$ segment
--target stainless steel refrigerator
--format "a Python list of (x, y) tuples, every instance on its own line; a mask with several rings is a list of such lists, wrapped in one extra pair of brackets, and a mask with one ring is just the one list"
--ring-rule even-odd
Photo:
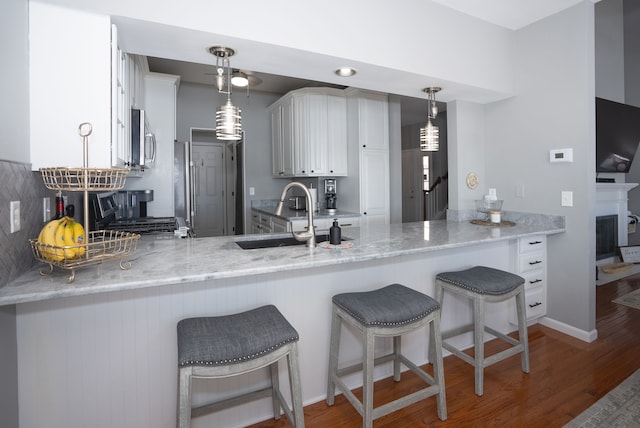
[(175, 216), (184, 218), (190, 228), (193, 228), (193, 222), (195, 214), (194, 195), (194, 184), (191, 141), (175, 141), (174, 146), (174, 198)]

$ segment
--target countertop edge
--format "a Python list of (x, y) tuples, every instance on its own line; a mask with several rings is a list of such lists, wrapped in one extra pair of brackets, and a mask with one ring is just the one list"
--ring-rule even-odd
[[(478, 237), (461, 240), (453, 240), (437, 244), (411, 247), (394, 246), (389, 243), (392, 239), (375, 236), (371, 243), (366, 244), (362, 241), (354, 240), (362, 246), (369, 245), (366, 251), (359, 248), (349, 255), (348, 250), (334, 249), (314, 249), (328, 252), (308, 254), (301, 253), (293, 247), (278, 250), (274, 252), (248, 253), (244, 249), (234, 254), (247, 256), (247, 261), (237, 267), (215, 269), (198, 272), (189, 272), (190, 265), (186, 262), (182, 273), (173, 275), (149, 275), (147, 279), (136, 278), (128, 279), (127, 273), (117, 273), (113, 269), (120, 269), (112, 266), (87, 267), (77, 271), (76, 276), (91, 275), (96, 277), (95, 283), (87, 279), (76, 280), (75, 285), (66, 283), (67, 271), (55, 269), (53, 274), (49, 277), (40, 278), (33, 274), (44, 267), (43, 263), (36, 265), (28, 272), (0, 289), (0, 306), (120, 291), (128, 291), (153, 287), (184, 284), (211, 280), (251, 276), (353, 263), (426, 253), (516, 239), (529, 236), (558, 234), (565, 232), (564, 223), (560, 225), (553, 223), (540, 227), (523, 226), (525, 230), (500, 236), (492, 236), (488, 228), (483, 226), (473, 226)], [(150, 253), (134, 254), (132, 258), (133, 265), (131, 269), (136, 269), (136, 263), (141, 270), (148, 269), (154, 254)], [(221, 244), (215, 247), (220, 250), (236, 249), (232, 236), (222, 238), (202, 238), (204, 247), (208, 239)], [(455, 229), (461, 227), (466, 231), (470, 226), (452, 226), (450, 222), (425, 222), (436, 226), (433, 231), (448, 224)], [(216, 259), (210, 255), (206, 257), (198, 255), (206, 263)], [(413, 238), (416, 233), (414, 229), (408, 236)], [(116, 279), (110, 280), (102, 276), (110, 276)], [(269, 257), (275, 258), (271, 264)], [(145, 251), (144, 247), (136, 251)], [(148, 245), (153, 249), (153, 242)], [(32, 289), (18, 290), (27, 287)], [(422, 226), (421, 222), (414, 226)], [(253, 257), (253, 265), (249, 260)]]

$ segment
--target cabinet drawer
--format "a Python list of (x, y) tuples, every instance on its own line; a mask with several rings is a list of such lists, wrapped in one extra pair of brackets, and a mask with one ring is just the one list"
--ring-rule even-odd
[(544, 289), (540, 288), (525, 292), (526, 317), (528, 320), (538, 318), (546, 315), (546, 304), (544, 292)]
[(528, 272), (534, 270), (545, 270), (544, 252), (535, 252), (530, 254), (528, 253), (524, 254), (519, 257), (519, 272), (522, 273)]
[(525, 279), (525, 290), (530, 290), (541, 287), (545, 287), (545, 273), (543, 269), (537, 269), (539, 270), (534, 270), (527, 272), (522, 273), (518, 274)]
[(536, 236), (521, 238), (518, 241), (519, 253), (521, 254), (538, 251), (544, 251), (546, 243), (545, 236), (541, 235)]

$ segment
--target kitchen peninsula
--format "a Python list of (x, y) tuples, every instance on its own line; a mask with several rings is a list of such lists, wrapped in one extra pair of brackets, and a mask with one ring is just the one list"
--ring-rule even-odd
[[(516, 272), (519, 239), (539, 239), (565, 231), (564, 217), (505, 213), (505, 218), (517, 223), (512, 227), (484, 227), (464, 221), (435, 221), (344, 229), (343, 235), (351, 239), (345, 248), (295, 246), (242, 251), (235, 241), (260, 238), (249, 236), (191, 239), (155, 239), (143, 237), (131, 259), (133, 268), (123, 272), (115, 262), (79, 269), (72, 284), (67, 284), (67, 272), (56, 270), (49, 276), (40, 276), (38, 266), (0, 290), (0, 305), (16, 304), (20, 416), (21, 426), (71, 426), (172, 427), (175, 423), (176, 375), (176, 324), (181, 318), (232, 313), (270, 303), (275, 304), (299, 332), (303, 398), (305, 405), (324, 399), (332, 295), (340, 292), (373, 289), (396, 281), (433, 296), (435, 273), (481, 264)], [(197, 420), (194, 425), (239, 426), (270, 418), (270, 402), (264, 400)], [(213, 390), (196, 383), (194, 397), (199, 403), (224, 394), (244, 384), (230, 378)], [(501, 331), (511, 331), (509, 305), (497, 304), (487, 311), (488, 322)], [(423, 334), (413, 334), (404, 341), (407, 355), (420, 363), (426, 361), (426, 342)], [(361, 353), (356, 341), (347, 330), (341, 359), (353, 360)], [(443, 329), (450, 329), (469, 320), (452, 317), (463, 302), (451, 301), (454, 310), (443, 313)], [(382, 366), (375, 373), (376, 378), (387, 376), (390, 367)], [(357, 375), (346, 380), (354, 388), (361, 383)], [(259, 383), (267, 373), (249, 374)]]

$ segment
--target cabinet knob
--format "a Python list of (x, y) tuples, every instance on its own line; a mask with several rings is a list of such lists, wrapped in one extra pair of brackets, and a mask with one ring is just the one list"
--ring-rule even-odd
[(362, 144), (364, 145), (361, 147), (366, 148), (366, 144)]
[(330, 169), (330, 173), (333, 173), (335, 171), (331, 170)]
[(367, 212), (364, 212), (363, 215), (367, 215)]

